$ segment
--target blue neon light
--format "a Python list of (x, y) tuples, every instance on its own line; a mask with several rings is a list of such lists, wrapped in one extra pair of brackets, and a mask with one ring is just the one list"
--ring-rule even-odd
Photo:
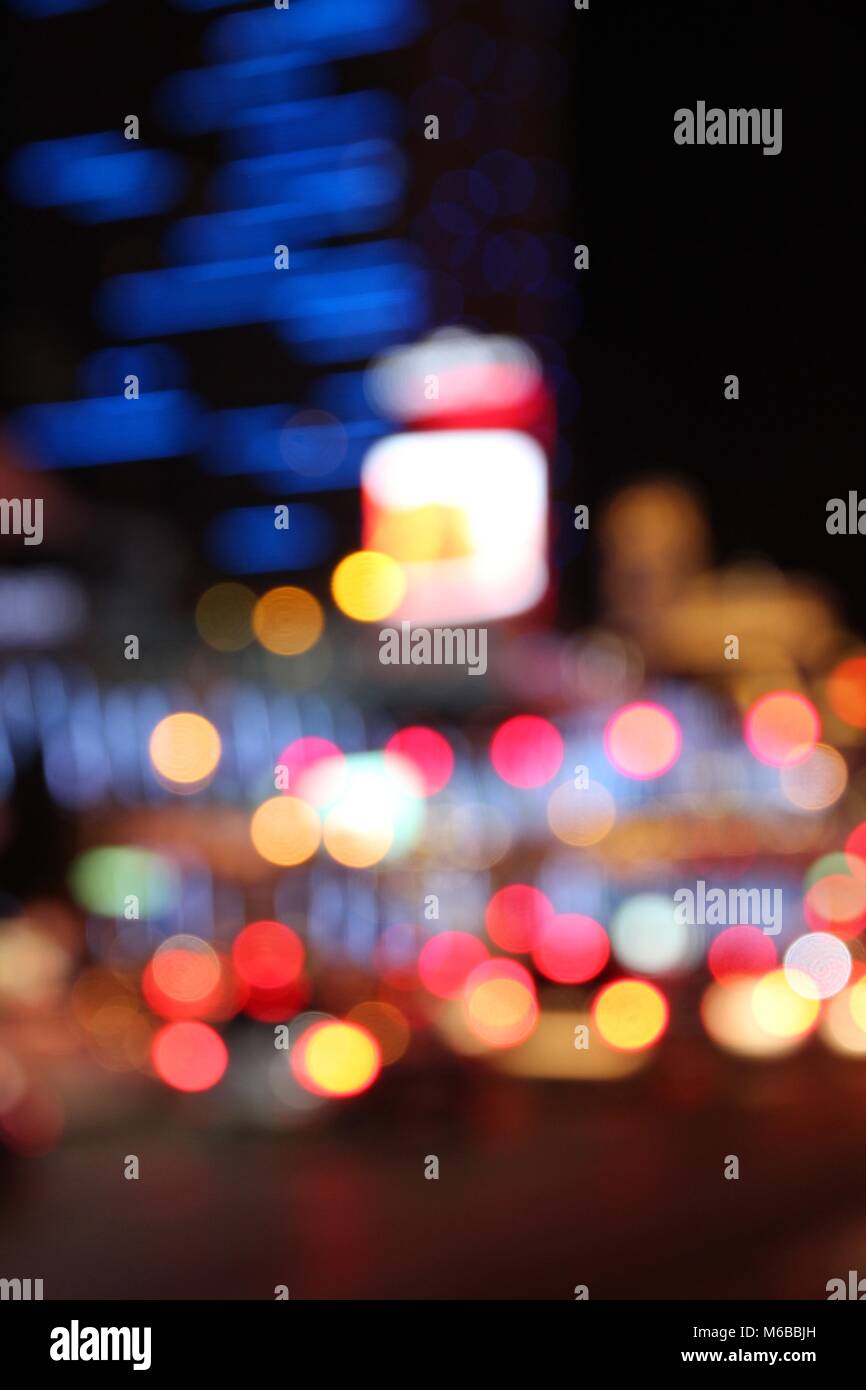
[(334, 538), (333, 522), (323, 509), (308, 503), (292, 503), (289, 509), (289, 528), (278, 530), (275, 526), (275, 512), (272, 506), (234, 508), (222, 512), (210, 523), (206, 535), (206, 548), (214, 563), (228, 573), (247, 574), (302, 569), (316, 566), (325, 560), (332, 551)]
[(297, 0), (288, 11), (265, 8), (224, 17), (214, 22), (206, 37), (205, 46), (208, 57), (215, 59), (259, 56), (306, 46), (317, 48), (332, 57), (345, 57), (368, 52), (393, 48), (409, 42), (420, 30), (424, 21), (424, 11), (418, 0), (332, 0)]
[(111, 132), (33, 143), (17, 151), (8, 165), (7, 175), (13, 194), (27, 205), (41, 207), (65, 207), (78, 220), (96, 222), (136, 217), (162, 211), (174, 203), (182, 191), (184, 180), (181, 162), (166, 152), (136, 148), (135, 142), (126, 142), (120, 134)]
[[(290, 258), (290, 270), (275, 271), (272, 248), (263, 247), (261, 257), (125, 275), (107, 280), (97, 296), (97, 311), (110, 332), (123, 337), (139, 338), (258, 322), (285, 322), (285, 332), (291, 342), (314, 343), (324, 334), (333, 335), (335, 348), (340, 340), (384, 334), (387, 341), (389, 331), (408, 331), (422, 327), (426, 319), (426, 274), (414, 264), (410, 249), (400, 242), (387, 241), (302, 250)], [(359, 315), (354, 324), (348, 316)]]
[(298, 202), (240, 209), (176, 220), (167, 231), (162, 245), (166, 260), (189, 264), (208, 261), (250, 260), (261, 254), (262, 247), (288, 246), (293, 250), (312, 245), (330, 237), (354, 235), (381, 230), (394, 214), (399, 202), (398, 197), (383, 196), (370, 187), (364, 190), (369, 201), (350, 200), (347, 179), (342, 184), (344, 201), (335, 198), (336, 184), (324, 190), (331, 207)]
[(237, 112), (227, 134), (228, 151), (234, 157), (274, 154), (326, 145), (352, 145), (362, 131), (366, 139), (396, 136), (404, 126), (403, 107), (391, 94), (379, 91), (359, 91), (346, 94), (270, 105), (260, 105)]
[(200, 409), (197, 399), (184, 391), (145, 392), (136, 400), (128, 400), (122, 395), (27, 407), (12, 417), (14, 424), (40, 459), (43, 467), (76, 467), (182, 455), (194, 451), (201, 440)]
[(308, 50), (220, 64), (206, 69), (185, 70), (172, 75), (163, 82), (157, 94), (157, 111), (170, 127), (188, 134), (197, 134), (233, 125), (241, 112), (253, 107), (260, 108), (299, 99), (326, 95), (334, 90), (335, 79), (328, 65), (315, 54)]
[(271, 204), (278, 201), (330, 210), (346, 199), (350, 204), (393, 199), (401, 186), (401, 174), (404, 162), (395, 145), (386, 140), (372, 139), (342, 145), (318, 147), (234, 161), (222, 167), (212, 182), (213, 200), (225, 207)]
[(86, 395), (107, 397), (123, 391), (126, 379), (131, 373), (139, 378), (140, 393), (170, 390), (187, 386), (189, 374), (187, 362), (176, 349), (165, 344), (133, 344), (96, 350), (83, 360), (79, 373), (82, 390)]

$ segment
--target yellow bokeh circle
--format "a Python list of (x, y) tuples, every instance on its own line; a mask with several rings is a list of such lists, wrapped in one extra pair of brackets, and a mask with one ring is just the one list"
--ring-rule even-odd
[(165, 717), (153, 729), (149, 742), (149, 753), (152, 765), (160, 780), (177, 790), (194, 790), (204, 785), (212, 775), (218, 765), (222, 751), (220, 737), (214, 725), (207, 718), (192, 712), (178, 712)]
[(296, 797), (281, 795), (266, 800), (254, 813), (250, 825), (250, 834), (255, 849), (267, 862), (284, 867), (297, 865), (311, 858), (319, 846), (321, 835), (319, 819), (314, 809), (307, 803)]
[(255, 635), (261, 645), (274, 654), (282, 656), (298, 655), (310, 649), (320, 638), (324, 625), (323, 609), (317, 599), (306, 590), (293, 586), (282, 586), (270, 590), (258, 600), (253, 611), (252, 620)]
[(406, 579), (402, 566), (390, 556), (380, 552), (370, 550), (354, 552), (342, 560), (334, 572), (331, 583), (332, 593), (335, 604), (345, 615), (357, 621), (374, 622), (386, 617), (395, 611), (406, 593)]

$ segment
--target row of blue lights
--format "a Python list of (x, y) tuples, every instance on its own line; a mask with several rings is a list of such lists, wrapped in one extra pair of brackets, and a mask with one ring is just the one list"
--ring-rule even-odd
[[(163, 239), (164, 269), (111, 277), (97, 291), (95, 316), (108, 336), (131, 341), (90, 354), (80, 374), (88, 399), (34, 406), (18, 413), (15, 422), (37, 467), (79, 467), (195, 454), (207, 473), (246, 474), (264, 491), (282, 495), (357, 486), (364, 450), (388, 429), (363, 397), (360, 371), (340, 372), (352, 385), (323, 376), (316, 407), (339, 418), (315, 428), (289, 403), (215, 411), (189, 390), (183, 353), (153, 339), (263, 323), (295, 356), (324, 368), (362, 361), (385, 346), (412, 338), (430, 326), (428, 277), (411, 247), (399, 240), (363, 240), (327, 246), (329, 239), (380, 236), (401, 208), (406, 186), (406, 164), (396, 142), (406, 121), (402, 105), (387, 91), (339, 92), (335, 60), (398, 47), (415, 36), (425, 19), (416, 0), (297, 0), (289, 7), (216, 17), (203, 36), (209, 66), (177, 73), (163, 82), (156, 96), (160, 119), (183, 135), (220, 130), (225, 160), (209, 182), (212, 211), (170, 221)], [(177, 202), (186, 184), (182, 160), (110, 132), (41, 142), (18, 151), (6, 171), (14, 195), (31, 206), (58, 207), (79, 220), (127, 219), (165, 211)], [(321, 507), (294, 505), (292, 531), (275, 531), (270, 508), (233, 508), (217, 517), (204, 537), (210, 558), (228, 573), (258, 573), (320, 564), (333, 544), (333, 531)], [(207, 12), (223, 6), (191, 0), (179, 7)], [(21, 8), (35, 16), (54, 12), (35, 3)], [(289, 269), (278, 266), (280, 246), (288, 247)], [(123, 394), (132, 375), (136, 390)]]

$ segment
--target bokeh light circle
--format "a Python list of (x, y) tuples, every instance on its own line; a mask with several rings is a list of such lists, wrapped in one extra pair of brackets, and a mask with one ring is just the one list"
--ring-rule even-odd
[(784, 967), (787, 979), (792, 989), (810, 999), (827, 999), (839, 993), (848, 983), (852, 968), (851, 954), (844, 942), (832, 934), (823, 932), (811, 932), (799, 937), (790, 944), (784, 955)]
[(297, 795), (316, 804), (314, 798), (307, 794), (307, 785), (315, 785), (315, 777), (311, 771), (321, 764), (326, 763), (333, 773), (335, 779), (345, 769), (345, 757), (337, 745), (330, 740), (315, 736), (304, 736), (293, 740), (282, 749), (277, 761), (277, 767), (284, 769), (287, 785), (281, 788), (285, 793)]
[(779, 968), (763, 976), (752, 986), (751, 1005), (756, 1022), (769, 1036), (781, 1038), (797, 1038), (805, 1036), (814, 1026), (819, 1014), (819, 1001), (814, 995), (809, 977), (801, 973), (795, 980), (793, 969)]
[(220, 760), (222, 749), (220, 737), (214, 725), (201, 715), (191, 712), (179, 712), (164, 717), (153, 729), (149, 742), (149, 755), (155, 772), (163, 783), (176, 790), (199, 790), (211, 778)]
[(331, 583), (332, 596), (337, 607), (348, 617), (360, 622), (375, 622), (388, 616), (397, 609), (406, 592), (407, 583), (403, 567), (389, 555), (373, 550), (357, 551), (344, 558), (335, 569)]
[(586, 982), (601, 973), (610, 957), (610, 943), (604, 928), (592, 918), (581, 914), (558, 914), (543, 923), (532, 950), (532, 960), (539, 972), (555, 982), (572, 984)]
[(467, 977), (463, 992), (465, 1019), (472, 1034), (489, 1047), (506, 1048), (517, 1046), (531, 1035), (538, 1020), (538, 1007), (534, 983), (531, 975), (521, 964), (502, 958), (494, 958), (476, 966)]
[(621, 1051), (641, 1051), (653, 1046), (660, 1038), (668, 1026), (669, 1010), (665, 996), (655, 986), (640, 980), (624, 979), (613, 982), (602, 989), (594, 1002), (592, 1009), (593, 1020), (601, 1036), (608, 1045)]
[(745, 924), (728, 927), (713, 938), (708, 954), (708, 968), (718, 983), (725, 984), (746, 976), (763, 974), (774, 969), (777, 963), (777, 953), (773, 941), (758, 927)]
[(232, 944), (232, 964), (238, 976), (248, 985), (261, 990), (283, 990), (298, 979), (303, 968), (305, 952), (303, 943), (297, 934), (285, 924), (271, 920), (259, 920), (245, 926)]
[(275, 655), (284, 656), (299, 655), (313, 647), (320, 637), (324, 626), (324, 612), (318, 600), (306, 590), (293, 586), (281, 586), (268, 591), (256, 602), (252, 619), (255, 635), (261, 645)]
[[(340, 751), (333, 755), (326, 755), (312, 759), (292, 773), (292, 755), (287, 749), (283, 751), (289, 757), (285, 765), (289, 771), (289, 790), (321, 812), (331, 809), (345, 793), (351, 783), (351, 770), (349, 759)], [(325, 742), (318, 740), (298, 740), (302, 743), (313, 742)]]
[(423, 794), (429, 797), (441, 790), (449, 782), (454, 766), (454, 757), (451, 747), (446, 738), (435, 730), (424, 726), (410, 726), (399, 731), (390, 738), (385, 746), (385, 754), (396, 754), (412, 763), (418, 771), (423, 787)]
[(763, 695), (750, 706), (744, 720), (744, 735), (747, 745), (754, 756), (767, 765), (778, 767), (790, 767), (806, 759), (814, 748), (821, 734), (821, 722), (817, 711), (811, 701), (795, 691), (778, 690)]
[(510, 785), (525, 789), (538, 787), (548, 782), (556, 775), (562, 763), (564, 748), (562, 737), (554, 725), (547, 720), (533, 715), (520, 715), (506, 720), (496, 731), (490, 744), (490, 758), (496, 773)]
[(806, 921), (814, 931), (827, 930), (847, 939), (857, 936), (866, 925), (866, 881), (848, 872), (829, 872), (811, 882), (804, 895), (803, 908)]
[(238, 1010), (244, 1001), (246, 989), (236, 978), (227, 958), (217, 954), (209, 944), (192, 937), (178, 936), (161, 944), (142, 972), (140, 983), (141, 994), (150, 1010), (161, 1018), (171, 1021), (230, 1019)]
[(163, 941), (155, 951), (151, 961), (151, 974), (154, 986), (168, 998), (180, 1004), (190, 1004), (202, 1001), (213, 994), (220, 984), (222, 971), (219, 958), (211, 945), (200, 938), (185, 934), (174, 936)]
[(320, 823), (315, 811), (304, 801), (288, 795), (278, 795), (267, 800), (254, 811), (250, 825), (250, 835), (255, 848), (262, 858), (275, 865), (287, 867), (302, 863), (311, 858), (319, 847), (321, 836)]
[(652, 975), (659, 975), (678, 970), (690, 964), (694, 956), (697, 937), (689, 925), (680, 921), (672, 898), (658, 893), (641, 893), (626, 898), (616, 909), (611, 919), (610, 934), (613, 948), (619, 961), (626, 970)]
[(848, 781), (848, 772), (845, 760), (837, 750), (824, 743), (817, 743), (801, 761), (780, 768), (780, 783), (782, 791), (788, 801), (801, 810), (811, 812), (823, 810), (837, 802), (845, 791)]
[(224, 1041), (212, 1027), (199, 1021), (184, 1021), (165, 1024), (155, 1035), (151, 1047), (151, 1058), (154, 1069), (159, 1078), (174, 1089), (191, 1093), (211, 1089), (222, 1077), (228, 1064), (228, 1053)]
[(500, 889), (490, 898), (485, 911), (485, 925), (489, 938), (503, 950), (516, 953), (523, 953), (531, 951), (544, 925), (555, 916), (553, 905), (544, 893), (532, 886), (523, 884), (511, 884)]
[(606, 756), (611, 764), (622, 774), (636, 780), (647, 780), (661, 776), (672, 768), (680, 756), (682, 739), (679, 723), (671, 712), (656, 703), (636, 702), (626, 706), (615, 713), (605, 727), (603, 739)]
[(292, 1049), (291, 1064), (294, 1075), (304, 1089), (321, 1096), (345, 1098), (357, 1095), (369, 1089), (378, 1077), (382, 1064), (380, 1047), (373, 1034), (359, 1024), (343, 1021), (325, 1021), (315, 1024), (302, 1034)]
[(417, 971), (422, 984), (429, 992), (441, 998), (455, 998), (461, 995), (467, 978), (473, 969), (488, 958), (489, 953), (484, 943), (470, 933), (455, 931), (443, 931), (428, 939), (424, 944), (418, 956)]
[(846, 658), (832, 670), (827, 680), (827, 696), (834, 713), (846, 723), (857, 728), (866, 729), (866, 656)]

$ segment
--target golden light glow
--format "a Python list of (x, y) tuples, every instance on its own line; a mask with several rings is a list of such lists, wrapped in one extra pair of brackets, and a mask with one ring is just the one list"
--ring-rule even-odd
[(786, 1055), (799, 1045), (800, 1039), (796, 1037), (780, 1037), (769, 1034), (758, 1023), (752, 1005), (754, 980), (745, 976), (712, 985), (705, 991), (700, 1006), (702, 1021), (710, 1038), (725, 1050), (739, 1055), (762, 1058)]
[(771, 971), (752, 986), (752, 1009), (756, 1022), (770, 1036), (778, 1038), (796, 1038), (804, 1036), (815, 1026), (820, 1010), (820, 1002), (814, 995), (814, 989), (808, 976), (800, 972), (800, 987), (793, 989), (791, 981), (796, 972), (788, 968)]
[(636, 1051), (651, 1047), (661, 1036), (667, 1026), (668, 1010), (665, 998), (657, 988), (640, 980), (627, 979), (614, 982), (602, 989), (595, 1002), (593, 1009), (594, 1020), (600, 1034), (610, 1046), (627, 1051)]
[(184, 791), (198, 790), (207, 783), (218, 765), (221, 754), (221, 741), (215, 726), (203, 716), (190, 712), (181, 712), (167, 716), (156, 725), (150, 736), (149, 753), (154, 770), (162, 782), (173, 790)]
[[(599, 1034), (588, 1014), (557, 1009), (540, 1012), (535, 1032), (521, 1044), (512, 1050), (499, 1052), (494, 1061), (499, 1070), (529, 1078), (587, 1081), (613, 1080), (636, 1073), (647, 1065), (650, 1059), (650, 1053), (637, 1051), (629, 1053), (609, 1047)], [(588, 1045), (578, 1045), (580, 1033), (585, 1035)]]
[(857, 1027), (866, 1034), (866, 976), (864, 976), (848, 991), (848, 1003), (851, 1015)]
[(473, 554), (474, 546), (466, 514), (462, 508), (432, 503), (424, 506), (382, 512), (372, 521), (370, 539), (372, 547), (390, 555), (399, 561), (405, 563), (459, 558)]
[(280, 795), (267, 800), (254, 812), (250, 825), (250, 834), (254, 847), (264, 859), (275, 865), (292, 866), (305, 862), (317, 851), (321, 838), (320, 823), (315, 811), (305, 802), (295, 797)]
[(366, 550), (353, 553), (343, 559), (334, 571), (331, 583), (332, 593), (335, 604), (346, 616), (360, 622), (373, 622), (384, 618), (396, 610), (406, 592), (406, 579), (402, 566), (389, 555), (373, 550)]
[(195, 618), (198, 631), (205, 642), (218, 651), (231, 652), (241, 650), (253, 641), (252, 614), (257, 596), (244, 584), (233, 582), (215, 584), (203, 593), (196, 607)]
[(323, 837), (326, 850), (335, 861), (347, 867), (360, 868), (369, 867), (383, 859), (391, 847), (394, 837), (393, 818), (384, 808), (377, 808), (366, 820), (358, 814), (354, 805), (339, 803), (326, 816), (323, 829)]
[(256, 603), (252, 619), (255, 635), (261, 645), (274, 654), (282, 656), (298, 655), (310, 649), (320, 638), (324, 625), (324, 612), (317, 599), (306, 590), (292, 586), (281, 586), (268, 591)]
[(380, 1045), (369, 1031), (355, 1023), (328, 1021), (313, 1025), (298, 1041), (292, 1053), (292, 1066), (297, 1078), (306, 1089), (323, 1096), (344, 1097), (357, 1094), (367, 1089), (379, 1074), (381, 1063)]
[(467, 1020), (470, 1028), (479, 1039), (494, 1047), (512, 1047), (524, 1041), (534, 1029), (537, 1019), (538, 1009), (533, 991), (520, 979), (503, 976), (493, 976), (474, 985), (469, 980), (465, 997)]
[(820, 1025), (820, 1033), (823, 1041), (833, 1051), (851, 1056), (866, 1056), (866, 981), (865, 977), (853, 987), (844, 990), (829, 1000)]

